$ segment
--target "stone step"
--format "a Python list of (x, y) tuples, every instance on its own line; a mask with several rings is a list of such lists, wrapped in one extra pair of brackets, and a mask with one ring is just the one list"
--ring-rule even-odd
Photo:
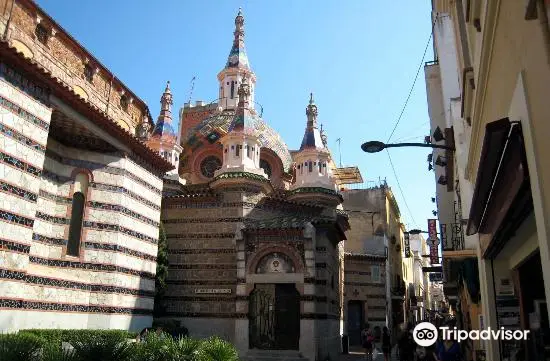
[(308, 361), (308, 359), (304, 358), (299, 351), (293, 350), (249, 350), (245, 356), (240, 360), (245, 361)]

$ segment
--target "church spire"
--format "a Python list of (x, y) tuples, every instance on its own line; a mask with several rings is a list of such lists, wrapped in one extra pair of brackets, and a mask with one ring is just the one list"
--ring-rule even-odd
[(173, 102), (172, 94), (170, 88), (170, 81), (168, 81), (165, 89), (161, 97), (160, 102), (161, 106), (160, 111), (155, 127), (153, 131), (153, 136), (170, 137), (170, 138), (175, 137), (174, 131), (171, 125), (172, 121), (172, 114), (171, 109)]
[(167, 81), (166, 87), (163, 94), (162, 94), (160, 102), (161, 104), (161, 110), (159, 116), (159, 121), (161, 118), (166, 122), (171, 122), (172, 118), (171, 107), (173, 103), (171, 90), (170, 89), (170, 81)]
[(219, 86), (219, 106), (223, 109), (229, 109), (236, 110), (239, 103), (239, 99), (238, 90), (244, 78), (248, 79), (250, 90), (249, 105), (250, 109), (254, 107), (254, 92), (256, 80), (255, 73), (251, 70), (245, 48), (244, 37), (244, 16), (240, 8), (234, 22), (235, 26), (233, 44), (225, 66), (218, 74)]
[(307, 123), (304, 136), (302, 142), (300, 149), (301, 150), (308, 148), (320, 149), (324, 149), (325, 146), (322, 140), (321, 134), (318, 128), (317, 123), (318, 110), (317, 106), (314, 101), (313, 94), (314, 93), (310, 93), (310, 98), (309, 103), (306, 109)]
[(239, 8), (239, 11), (235, 19), (235, 23), (234, 38), (232, 47), (226, 64), (226, 68), (233, 68), (250, 69), (245, 47), (244, 38), (245, 33), (244, 30), (244, 17), (242, 13), (242, 8)]

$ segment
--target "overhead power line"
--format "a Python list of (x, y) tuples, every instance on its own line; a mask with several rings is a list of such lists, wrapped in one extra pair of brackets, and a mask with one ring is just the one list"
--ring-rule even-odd
[(395, 125), (386, 143), (389, 143), (392, 137), (400, 122), (408, 103), (413, 91), (423, 64), (428, 48), (433, 36), (433, 31), (437, 20), (437, 16), (435, 16), (432, 24), (432, 28), (427, 42), (424, 51), (422, 58), (419, 65), (413, 82), (409, 92), (402, 109), (399, 115)]
[(402, 197), (404, 203), (411, 219), (416, 226), (418, 226), (418, 225), (409, 207), (405, 197), (397, 175), (397, 173), (393, 164), (389, 151), (386, 148), (386, 152), (388, 156), (390, 164), (394, 174), (398, 188)]

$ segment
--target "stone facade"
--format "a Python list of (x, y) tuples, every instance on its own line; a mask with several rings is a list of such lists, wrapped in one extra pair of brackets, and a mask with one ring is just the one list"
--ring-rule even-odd
[(351, 344), (361, 343), (359, 335), (364, 323), (369, 323), (371, 327), (381, 327), (386, 326), (395, 334), (399, 323), (403, 322), (403, 294), (398, 292), (403, 281), (402, 270), (402, 252), (403, 226), (400, 220), (400, 212), (391, 189), (383, 182), (380, 186), (366, 189), (346, 190), (342, 192), (344, 201), (343, 206), (349, 217), (350, 228), (346, 233), (346, 239), (344, 243), (345, 253), (344, 303), (346, 322), (346, 329)]
[[(108, 102), (100, 90), (104, 67), (88, 81), (81, 78), (85, 67), (80, 61), (93, 58), (31, 2), (18, 1), (11, 7), (11, 1), (1, 1), (0, 6), (2, 31), (8, 38), (0, 42), (0, 190), (1, 194), (0, 209), (0, 308), (6, 312), (0, 312), (0, 331), (30, 328), (90, 328), (139, 330), (151, 324), (154, 297), (158, 232), (164, 172), (171, 166), (132, 136), (135, 118), (140, 120), (149, 111), (137, 97), (130, 100), (126, 111), (103, 107)], [(46, 44), (40, 42), (37, 26), (41, 24), (53, 30)], [(125, 89), (120, 82), (109, 80), (120, 89)], [(82, 203), (76, 202), (76, 193), (82, 194)]]

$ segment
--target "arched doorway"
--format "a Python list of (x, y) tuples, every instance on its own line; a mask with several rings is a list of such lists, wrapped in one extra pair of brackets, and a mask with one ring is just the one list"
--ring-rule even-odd
[(299, 350), (300, 322), (300, 294), (296, 289), (294, 284), (256, 284), (249, 298), (249, 337), (251, 349), (294, 350)]

